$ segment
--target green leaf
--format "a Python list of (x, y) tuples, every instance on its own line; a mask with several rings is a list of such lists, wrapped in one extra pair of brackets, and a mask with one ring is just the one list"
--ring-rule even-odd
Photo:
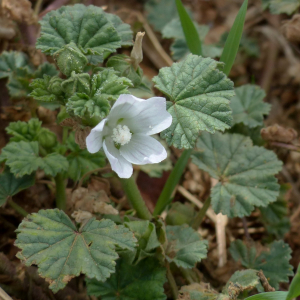
[(269, 245), (269, 250), (261, 252), (261, 254), (257, 255), (255, 247), (248, 248), (242, 241), (238, 240), (231, 244), (229, 251), (233, 257), (236, 261), (241, 260), (243, 266), (247, 268), (258, 270), (262, 270), (264, 274), (269, 281), (270, 285), (278, 290), (280, 282), (289, 282), (289, 276), (293, 276), (292, 266), (288, 263), (291, 258), (291, 250), (288, 244), (285, 244), (282, 240), (278, 241), (275, 241)]
[(92, 6), (85, 6), (81, 4), (76, 4), (73, 6), (64, 6), (57, 10), (49, 12), (41, 21), (41, 36), (37, 42), (37, 48), (48, 54), (52, 55), (71, 42), (75, 43), (77, 48), (86, 56), (95, 56), (97, 62), (102, 61), (105, 54), (114, 52), (124, 44), (129, 45), (129, 27), (121, 24), (119, 18), (115, 16), (111, 16), (103, 11), (100, 7)]
[(70, 42), (70, 43), (66, 45), (59, 50), (54, 53), (54, 57), (61, 72), (68, 77), (70, 76), (72, 72), (81, 73), (82, 73), (84, 69), (88, 63), (88, 59), (81, 51), (76, 45), (74, 42)]
[(58, 72), (55, 67), (55, 66), (49, 63), (45, 63), (41, 65), (35, 71), (27, 66), (18, 68), (12, 74), (9, 78), (7, 85), (9, 92), (11, 97), (17, 98), (28, 97), (32, 89), (30, 85), (33, 79), (39, 78), (43, 78), (44, 75), (55, 76), (59, 73)]
[(110, 220), (103, 219), (99, 222), (93, 218), (88, 221), (85, 225), (78, 229), (63, 211), (56, 209), (50, 209), (48, 210), (41, 210), (37, 213), (31, 214), (19, 225), (17, 239), (15, 243), (22, 251), (18, 252), (17, 257), (24, 261), (25, 265), (29, 266), (33, 264), (38, 265), (39, 274), (46, 279), (50, 283), (49, 287), (55, 292), (65, 287), (70, 280), (81, 273), (85, 274), (90, 278), (95, 278), (102, 281), (106, 280), (115, 270), (115, 260), (119, 257), (114, 248), (117, 246), (124, 249), (133, 250), (136, 241), (132, 233), (127, 229), (122, 226), (118, 226)]
[(265, 9), (269, 7), (271, 13), (274, 14), (278, 14), (285, 13), (289, 15), (293, 14), (300, 6), (300, 4), (299, 0), (263, 0), (263, 8)]
[(29, 175), (24, 176), (20, 178), (16, 178), (9, 170), (10, 169), (6, 168), (5, 169), (0, 175), (0, 206), (4, 204), (7, 200), (9, 198), (13, 196), (23, 190), (28, 188), (33, 185), (34, 185), (35, 181), (35, 174)]
[(187, 203), (183, 204), (180, 202), (176, 202), (172, 203), (167, 215), (166, 220), (166, 224), (169, 225), (181, 225), (186, 224), (191, 225), (194, 219), (195, 215), (195, 210), (193, 206)]
[(44, 170), (45, 174), (49, 175), (54, 176), (58, 173), (68, 170), (68, 162), (66, 158), (61, 155), (57, 153), (52, 153), (44, 157), (39, 157), (39, 146), (38, 142), (29, 142), (21, 141), (19, 142), (12, 142), (6, 145), (2, 150), (0, 157), (0, 161), (5, 160), (6, 165), (10, 167), (13, 174), (17, 177), (21, 177), (27, 174), (30, 174), (38, 169)]
[(211, 193), (212, 201), (212, 206), (215, 212), (225, 214), (231, 218), (247, 216), (253, 211), (255, 206), (266, 206), (270, 203), (275, 201), (279, 193), (279, 186), (274, 175), (280, 171), (282, 166), (282, 162), (278, 160), (274, 152), (267, 150), (262, 147), (252, 146), (252, 141), (247, 137), (236, 134), (223, 134), (217, 133), (213, 135), (206, 133), (202, 133), (197, 143), (198, 151), (192, 155), (194, 163), (201, 169), (209, 173), (211, 176), (219, 181), (212, 189)]
[(10, 136), (10, 142), (14, 142), (25, 141), (27, 142), (36, 141), (42, 127), (41, 126), (42, 122), (38, 119), (36, 118), (32, 118), (27, 122), (19, 121), (15, 122), (11, 122), (5, 129), (7, 133), (8, 134), (12, 136), (11, 138)]
[(34, 79), (30, 85), (30, 87), (34, 90), (28, 95), (34, 98), (36, 100), (46, 102), (59, 102), (64, 103), (64, 101), (62, 97), (62, 89), (61, 85), (63, 81), (62, 79), (57, 76), (52, 77), (44, 74), (43, 78)]
[(134, 264), (136, 264), (147, 257), (154, 256), (154, 250), (158, 247), (160, 246), (156, 233), (156, 229), (154, 224), (148, 221), (132, 221), (130, 222), (125, 222), (124, 225), (133, 232), (138, 241), (138, 246), (136, 250), (134, 261)]
[(233, 120), (234, 124), (241, 123), (251, 128), (264, 125), (263, 124), (264, 115), (268, 115), (271, 105), (267, 103), (263, 102), (263, 100), (266, 96), (265, 91), (258, 86), (250, 84), (247, 84), (235, 89), (236, 94), (231, 100), (230, 105), (232, 109)]
[(148, 300), (164, 300), (168, 298), (165, 296), (163, 286), (166, 280), (165, 268), (161, 267), (158, 261), (153, 258), (148, 258), (136, 265), (131, 265), (125, 258), (120, 258), (117, 262), (116, 273), (111, 275), (111, 277), (105, 282), (98, 282), (94, 279), (87, 279), (87, 291), (89, 295), (101, 296), (101, 300), (141, 300), (139, 299)]
[(251, 128), (247, 126), (242, 123), (237, 123), (239, 124), (236, 124), (227, 131), (229, 133), (235, 133), (243, 135), (248, 137), (251, 138), (252, 141), (254, 145), (259, 146), (264, 146), (265, 144), (265, 142), (262, 138), (260, 132), (263, 127), (264, 129), (264, 126), (259, 126), (252, 128)]
[(22, 52), (12, 51), (9, 52), (5, 51), (0, 55), (0, 78), (4, 78), (8, 77), (18, 69), (24, 67), (28, 65), (28, 59), (26, 55)]
[(289, 292), (276, 291), (278, 292), (267, 292), (254, 295), (250, 297), (245, 298), (245, 300), (285, 300), (288, 293)]
[(173, 19), (173, 18), (178, 16), (178, 13), (175, 2), (174, 0), (151, 0), (146, 2), (145, 9), (147, 13), (147, 18), (150, 24), (152, 24), (157, 31), (162, 31), (165, 25)]
[(187, 286), (182, 286), (179, 292), (181, 298), (178, 299), (197, 300), (218, 300), (216, 299), (222, 300), (222, 296), (221, 298), (220, 295), (223, 295), (210, 288), (210, 286), (202, 282), (200, 284), (198, 283), (194, 283)]
[(63, 91), (70, 97), (71, 96), (77, 92), (78, 93), (84, 93), (89, 94), (90, 92), (90, 77), (88, 73), (85, 73), (77, 74), (73, 71), (70, 78), (64, 81), (63, 80), (62, 87)]
[(246, 14), (247, 10), (248, 0), (244, 0), (243, 4), (240, 9), (237, 15), (233, 25), (230, 31), (227, 39), (225, 44), (223, 52), (221, 56), (220, 61), (225, 63), (224, 72), (227, 76), (228, 75), (232, 67), (235, 60), (236, 55), (238, 51), (245, 21)]
[(135, 70), (131, 62), (131, 58), (130, 57), (126, 55), (120, 54), (121, 55), (116, 55), (109, 58), (107, 62), (106, 66), (112, 68), (116, 71), (119, 72), (119, 75), (128, 78), (132, 83), (135, 88), (139, 87), (142, 83), (143, 72), (141, 68), (139, 66), (137, 70)]
[(202, 240), (198, 232), (194, 230), (190, 227), (186, 225), (182, 225), (180, 226), (166, 226), (166, 230), (168, 242), (166, 252), (166, 259), (170, 262), (174, 262), (178, 267), (189, 268), (193, 268), (198, 261), (199, 263), (202, 259), (207, 257), (207, 253), (208, 243), (206, 240)]
[(291, 300), (298, 297), (300, 294), (300, 265), (299, 263), (298, 270), (290, 285), (287, 297), (286, 296), (286, 300)]
[(106, 166), (106, 158), (102, 150), (94, 154), (90, 154), (86, 149), (81, 149), (75, 142), (74, 138), (74, 134), (72, 133), (67, 140), (67, 146), (71, 151), (71, 153), (67, 155), (67, 159), (69, 163), (68, 175), (72, 180), (76, 181), (80, 179), (84, 174), (88, 172)]
[(39, 146), (49, 150), (57, 145), (57, 137), (55, 133), (45, 128), (41, 127), (42, 122), (35, 118), (33, 118), (26, 122), (19, 121), (15, 122), (11, 122), (7, 128), (6, 127), (6, 132), (11, 135), (10, 142), (15, 142), (24, 141), (28, 142), (37, 141), (39, 142)]
[(287, 203), (284, 197), (289, 189), (282, 185), (280, 189), (280, 194), (278, 200), (275, 202), (270, 204), (266, 207), (261, 207), (260, 209), (263, 223), (264, 223), (267, 230), (270, 234), (274, 234), (278, 238), (283, 238), (286, 232), (288, 232), (290, 228), (290, 222), (288, 217), (288, 212)]
[(104, 69), (103, 71), (97, 74), (93, 75), (91, 82), (91, 91), (89, 95), (84, 93), (77, 93), (69, 99), (66, 105), (67, 111), (69, 113), (82, 118), (87, 117), (89, 118), (94, 116), (103, 118), (106, 117), (110, 110), (110, 101), (117, 100), (120, 94), (128, 94), (128, 87), (132, 85), (131, 81), (125, 77), (121, 77), (117, 76), (116, 72), (110, 69)]
[(191, 53), (197, 55), (202, 55), (202, 44), (200, 39), (196, 28), (192, 20), (183, 5), (181, 1), (182, 0), (176, 0), (176, 4), (182, 27), (188, 47)]
[(132, 46), (133, 44), (133, 35), (130, 24), (123, 23), (123, 21), (116, 15), (107, 13), (105, 14), (107, 18), (113, 25), (117, 31), (121, 39), (121, 45), (124, 46)]
[(229, 104), (229, 100), (234, 94), (233, 87), (233, 83), (227, 78), (225, 74), (218, 70), (221, 64), (209, 58), (205, 58), (190, 54), (183, 62), (175, 63), (170, 67), (160, 68), (159, 75), (153, 78), (156, 87), (168, 97), (167, 108), (168, 112), (172, 115), (173, 119), (171, 126), (162, 132), (161, 136), (166, 139), (169, 145), (173, 145), (178, 148), (193, 148), (200, 131), (203, 130), (213, 133), (217, 130), (224, 130), (230, 128), (232, 121), (231, 110)]

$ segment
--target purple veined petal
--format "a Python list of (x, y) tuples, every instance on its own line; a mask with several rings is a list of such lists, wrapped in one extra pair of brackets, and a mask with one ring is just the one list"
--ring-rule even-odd
[(170, 126), (172, 122), (172, 117), (170, 113), (166, 109), (166, 99), (162, 97), (153, 97), (140, 103), (136, 103), (139, 110), (138, 114), (131, 118), (126, 118), (119, 124), (123, 124), (128, 126), (133, 133), (141, 133), (151, 135), (158, 133), (164, 130)]
[(131, 139), (129, 143), (123, 146), (121, 146), (120, 151), (121, 155), (128, 161), (131, 163), (139, 165), (158, 163), (167, 158), (167, 153), (165, 149), (160, 142), (153, 138), (147, 135), (141, 134), (133, 134)]
[(132, 164), (123, 157), (121, 155), (118, 149), (115, 147), (113, 142), (111, 138), (106, 138), (103, 143), (103, 148), (106, 155), (111, 165), (112, 169), (112, 170), (116, 172), (120, 178), (129, 178), (132, 176), (133, 170)]
[(90, 153), (94, 153), (98, 152), (101, 148), (102, 147), (103, 133), (104, 127), (107, 119), (103, 119), (98, 125), (91, 130), (90, 134), (86, 137), (86, 141), (87, 149)]

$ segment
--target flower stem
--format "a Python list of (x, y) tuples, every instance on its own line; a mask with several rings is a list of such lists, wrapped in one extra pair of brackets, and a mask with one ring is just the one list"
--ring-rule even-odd
[(170, 199), (173, 192), (179, 181), (188, 162), (188, 161), (193, 149), (187, 149), (189, 150), (184, 150), (180, 157), (176, 163), (162, 191), (155, 207), (153, 215), (155, 216), (161, 214), (169, 203), (170, 203)]
[(172, 295), (174, 299), (177, 299), (178, 295), (178, 288), (176, 282), (172, 273), (170, 269), (170, 266), (168, 262), (166, 262), (166, 267), (167, 273), (166, 273), (169, 284), (171, 289)]
[(65, 210), (66, 208), (66, 193), (65, 186), (64, 177), (62, 173), (58, 173), (55, 177), (56, 189), (56, 205), (58, 209)]
[(202, 222), (211, 203), (211, 199), (210, 197), (206, 199), (203, 206), (198, 213), (195, 218), (193, 222), (192, 226), (196, 231)]
[(26, 211), (21, 207), (17, 204), (10, 198), (11, 199), (8, 199), (7, 203), (17, 212), (24, 217), (26, 217), (28, 215), (27, 211)]
[(148, 220), (152, 219), (152, 216), (145, 203), (142, 197), (135, 181), (133, 177), (132, 177), (128, 179), (120, 178), (121, 183), (128, 200), (136, 211), (138, 217), (142, 219)]

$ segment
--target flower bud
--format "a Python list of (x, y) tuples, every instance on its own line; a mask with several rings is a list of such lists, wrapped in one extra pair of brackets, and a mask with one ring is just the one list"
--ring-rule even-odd
[(56, 134), (47, 129), (43, 128), (42, 128), (40, 132), (38, 137), (38, 141), (41, 146), (46, 149), (49, 149), (53, 147), (57, 144), (57, 138)]
[(84, 54), (79, 49), (74, 42), (71, 42), (63, 47), (63, 48), (54, 53), (54, 57), (61, 72), (67, 76), (69, 77), (74, 70), (77, 73), (81, 73), (88, 62), (88, 60)]
[(137, 70), (139, 66), (140, 62), (142, 62), (143, 58), (142, 44), (143, 36), (146, 34), (143, 32), (138, 32), (136, 36), (136, 38), (131, 54), (132, 63), (135, 70)]
[(64, 80), (57, 76), (55, 76), (50, 79), (48, 88), (49, 92), (50, 92), (55, 95), (61, 95), (62, 91), (62, 87), (61, 85), (63, 81)]

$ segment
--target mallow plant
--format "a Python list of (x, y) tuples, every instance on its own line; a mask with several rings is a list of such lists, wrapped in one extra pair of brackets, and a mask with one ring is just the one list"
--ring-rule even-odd
[[(25, 86), (23, 74), (27, 74), (26, 96), (32, 103), (58, 109), (57, 121), (63, 128), (63, 137), (61, 141), (36, 118), (26, 122), (12, 122), (6, 129), (11, 141), (2, 149), (0, 160), (5, 167), (0, 176), (0, 205), (9, 204), (25, 217), (17, 229), (16, 245), (20, 250), (16, 256), (27, 266), (36, 265), (40, 276), (45, 278), (54, 294), (64, 288), (72, 278), (85, 274), (86, 293), (104, 300), (215, 299), (234, 299), (247, 297), (249, 292), (267, 292), (255, 296), (291, 299), (299, 294), (299, 273), (295, 278), (289, 292), (277, 292), (280, 282), (287, 282), (294, 273), (290, 264), (291, 248), (281, 239), (283, 231), (273, 231), (271, 243), (258, 253), (254, 245), (237, 240), (232, 243), (229, 250), (234, 260), (241, 261), (241, 269), (233, 274), (223, 290), (215, 291), (198, 277), (197, 264), (206, 258), (209, 245), (197, 232), (210, 206), (216, 214), (220, 213), (231, 218), (248, 216), (258, 207), (266, 217), (278, 210), (280, 186), (276, 177), (282, 166), (275, 153), (264, 148), (259, 133), (265, 116), (269, 113), (270, 105), (264, 102), (265, 93), (260, 87), (250, 84), (235, 88), (228, 75), (234, 61), (242, 34), (247, 5), (245, 1), (228, 36), (220, 61), (203, 57), (200, 38), (192, 39), (197, 29), (180, 1), (176, 0), (178, 14), (190, 52), (181, 60), (161, 69), (152, 80), (161, 97), (156, 97), (145, 80), (139, 64), (142, 60), (142, 33), (138, 34), (134, 43), (131, 28), (116, 15), (107, 13), (99, 7), (82, 5), (64, 6), (45, 15), (41, 22), (41, 33), (35, 47), (54, 59), (55, 64), (47, 64), (39, 72), (27, 66), (25, 53), (5, 52), (0, 56), (0, 75), (8, 78), (8, 86), (17, 81), (19, 89)], [(117, 210), (107, 203), (105, 209), (93, 206), (94, 212), (79, 210), (75, 213), (66, 210), (66, 185), (73, 181), (73, 196), (78, 191), (84, 191), (90, 176), (103, 170), (111, 172), (105, 175), (119, 178), (132, 210), (122, 216), (116, 217)], [(189, 218), (182, 218), (185, 210), (181, 210), (180, 203), (172, 204), (172, 195), (190, 158), (198, 168), (208, 173), (216, 182), (200, 211), (193, 210)], [(133, 165), (163, 164), (170, 152), (163, 140), (170, 146), (183, 150), (174, 166), (152, 213), (146, 205), (133, 178)], [(36, 171), (43, 172), (56, 196), (56, 207), (29, 214), (12, 200), (12, 196), (34, 184)], [(115, 53), (118, 48), (134, 46), (130, 56)], [(184, 278), (180, 281), (176, 280), (178, 273)]]

